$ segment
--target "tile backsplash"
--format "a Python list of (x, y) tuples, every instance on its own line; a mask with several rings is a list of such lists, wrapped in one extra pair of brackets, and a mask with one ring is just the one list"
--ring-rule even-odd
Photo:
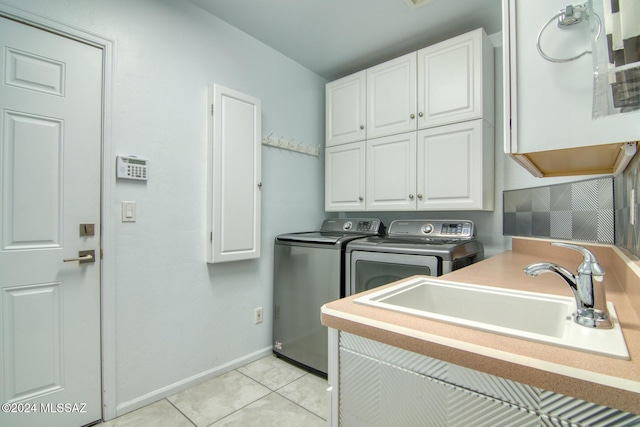
[[(632, 160), (623, 173), (614, 179), (615, 197), (615, 237), (616, 245), (621, 246), (640, 259), (640, 227), (638, 223), (638, 192), (640, 189), (640, 155), (636, 155)], [(634, 198), (633, 209), (631, 209), (632, 197), (632, 193), (635, 194)], [(632, 221), (632, 211), (634, 213), (633, 224)]]
[(503, 234), (513, 236), (526, 236), (609, 244), (614, 244), (614, 181), (612, 177), (604, 177), (595, 179), (533, 188), (503, 191)]

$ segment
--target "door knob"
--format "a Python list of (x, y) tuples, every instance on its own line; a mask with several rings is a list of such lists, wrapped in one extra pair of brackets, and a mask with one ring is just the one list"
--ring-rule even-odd
[(90, 263), (94, 263), (95, 261), (95, 251), (93, 250), (86, 250), (82, 251), (78, 251), (78, 257), (76, 258), (69, 258), (63, 259), (63, 262), (76, 262), (76, 261), (80, 264)]

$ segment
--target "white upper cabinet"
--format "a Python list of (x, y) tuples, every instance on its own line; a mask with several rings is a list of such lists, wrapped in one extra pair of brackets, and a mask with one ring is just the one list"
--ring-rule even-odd
[(478, 119), (422, 130), (417, 133), (417, 210), (494, 210), (494, 128), (484, 120)]
[(366, 142), (366, 209), (374, 211), (405, 210), (415, 210), (416, 176), (416, 131), (368, 140)]
[(366, 72), (362, 71), (326, 84), (326, 147), (330, 146), (363, 140), (365, 139), (366, 99)]
[[(611, 148), (603, 146), (601, 151), (590, 151), (601, 145), (634, 141), (640, 140), (640, 113), (636, 112), (592, 119), (594, 83), (593, 59), (590, 53), (566, 62), (552, 62), (544, 58), (538, 51), (537, 43), (547, 56), (558, 59), (569, 58), (591, 49), (591, 36), (589, 20), (560, 30), (553, 18), (566, 4), (554, 0), (503, 0), (504, 97), (505, 153), (510, 154), (533, 174), (539, 176), (576, 175), (589, 168), (585, 161), (608, 157), (615, 161), (616, 155), (610, 156)], [(608, 172), (603, 169), (598, 173), (612, 173), (610, 164)], [(553, 151), (546, 156), (541, 152)], [(573, 150), (554, 151), (569, 148)], [(591, 147), (586, 152), (583, 147)]]
[(326, 148), (325, 169), (325, 210), (330, 211), (365, 211), (365, 140)]
[(483, 118), (493, 125), (494, 121), (494, 85), (493, 46), (482, 28), (425, 48), (417, 52), (418, 70), (418, 128), (425, 128), (475, 119)]
[[(493, 46), (482, 28), (386, 62), (327, 84), (327, 128), (325, 210), (332, 211), (489, 210), (494, 208), (493, 156), (494, 90)], [(366, 104), (366, 122), (358, 116)], [(366, 86), (366, 97), (362, 99), (362, 86)], [(348, 135), (359, 143), (342, 136)], [(361, 165), (366, 158), (366, 169)]]
[(367, 100), (367, 117), (366, 134), (367, 138), (373, 138), (416, 130), (416, 99), (417, 95), (416, 66), (416, 52), (411, 53), (373, 67), (366, 70)]

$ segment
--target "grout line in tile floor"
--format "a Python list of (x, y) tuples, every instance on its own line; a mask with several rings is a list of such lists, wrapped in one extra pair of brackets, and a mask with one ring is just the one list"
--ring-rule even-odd
[(195, 427), (199, 427), (188, 418), (182, 411), (166, 398), (165, 398), (161, 400), (163, 400), (167, 402), (177, 411), (187, 420)]
[(204, 382), (110, 421), (99, 425), (99, 427), (194, 427), (257, 426), (326, 426), (327, 397), (326, 390), (328, 385), (325, 379), (282, 360), (272, 354)]
[[(271, 390), (271, 393), (275, 393), (291, 402), (292, 403), (298, 406), (304, 410), (312, 414), (317, 415), (304, 406), (282, 394), (277, 391), (283, 388), (303, 377), (309, 375), (316, 375), (310, 372), (305, 372), (301, 377), (294, 379), (275, 390)], [(254, 381), (259, 382), (247, 375), (242, 372), (239, 372), (244, 375), (248, 378)], [(326, 416), (322, 417), (322, 419), (326, 421)], [(323, 379), (319, 375), (318, 378)], [(280, 357), (276, 359), (281, 360)], [(248, 403), (245, 407), (250, 405)], [(288, 362), (283, 362), (286, 363)]]

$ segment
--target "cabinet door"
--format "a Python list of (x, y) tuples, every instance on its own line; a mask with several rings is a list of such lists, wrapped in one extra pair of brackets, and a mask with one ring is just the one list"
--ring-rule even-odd
[(365, 207), (364, 197), (365, 191), (365, 141), (352, 143), (326, 148), (325, 169), (325, 211), (362, 211)]
[(207, 261), (213, 263), (242, 260), (260, 257), (261, 169), (261, 100), (218, 85), (213, 85), (210, 89), (210, 104), (213, 110), (209, 117), (208, 199), (208, 228)]
[(416, 53), (414, 52), (373, 67), (366, 70), (367, 76), (367, 138), (373, 138), (405, 132), (417, 129), (416, 118), (416, 92), (417, 88), (416, 75)]
[(366, 191), (366, 204), (367, 210), (385, 211), (390, 210), (415, 210), (416, 166), (416, 132), (410, 132), (402, 134), (367, 140), (366, 159), (366, 174), (367, 178)]
[[(525, 0), (504, 0), (504, 72), (505, 114), (504, 123), (512, 125), (505, 127), (505, 153), (527, 153), (559, 149), (597, 145), (638, 140), (640, 136), (640, 111), (592, 119), (593, 93), (593, 60), (589, 54), (568, 62), (556, 63), (545, 60), (537, 51), (536, 41), (541, 28), (550, 18), (558, 13), (559, 6), (557, 0), (541, 0), (533, 2)], [(566, 58), (591, 48), (589, 24), (583, 22), (571, 30), (563, 31), (554, 24), (550, 24), (540, 37), (540, 44), (545, 53), (556, 58)], [(567, 161), (576, 160), (569, 157)]]
[(418, 131), (417, 154), (417, 210), (493, 210), (494, 181), (493, 146), (493, 128), (481, 119)]
[(482, 28), (419, 50), (417, 54), (418, 62), (418, 128), (425, 128), (481, 118), (493, 123), (493, 57), (493, 48)]
[(366, 93), (366, 72), (362, 71), (326, 84), (326, 146), (330, 146), (357, 141), (365, 139), (365, 127), (366, 109), (365, 105)]

